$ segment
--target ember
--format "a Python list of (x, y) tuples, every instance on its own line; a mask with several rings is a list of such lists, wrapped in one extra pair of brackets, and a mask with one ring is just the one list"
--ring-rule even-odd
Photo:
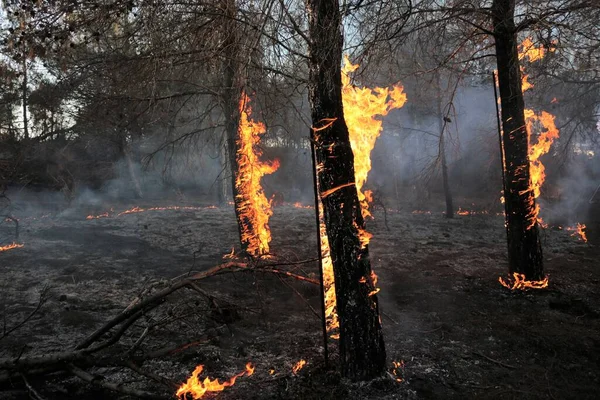
[(271, 233), (268, 224), (269, 219), (272, 214), (271, 204), (265, 195), (260, 182), (263, 176), (275, 172), (279, 166), (279, 161), (264, 162), (259, 159), (263, 152), (257, 147), (261, 137), (266, 131), (265, 124), (249, 119), (252, 111), (249, 104), (250, 100), (247, 94), (243, 93), (239, 105), (240, 114), (239, 133), (237, 158), (238, 168), (235, 184), (237, 193), (237, 204), (240, 221), (241, 239), (247, 253), (254, 256), (261, 256), (269, 253), (269, 244), (271, 240)]
[(202, 382), (199, 377), (203, 370), (203, 365), (198, 365), (193, 372), (190, 378), (188, 378), (187, 382), (182, 384), (177, 391), (175, 395), (184, 400), (188, 394), (194, 399), (199, 399), (203, 397), (206, 392), (221, 392), (226, 388), (234, 385), (237, 379), (245, 375), (249, 376), (253, 374), (255, 369), (250, 362), (248, 363), (245, 370), (234, 376), (227, 381), (220, 383), (217, 378), (213, 380), (208, 377), (206, 377)]

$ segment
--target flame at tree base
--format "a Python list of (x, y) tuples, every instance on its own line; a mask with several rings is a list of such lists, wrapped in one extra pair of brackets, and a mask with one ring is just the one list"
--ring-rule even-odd
[(206, 392), (221, 392), (226, 388), (234, 385), (237, 379), (245, 375), (249, 376), (254, 373), (254, 368), (250, 362), (246, 366), (246, 370), (239, 373), (234, 376), (227, 381), (220, 383), (218, 379), (212, 380), (207, 376), (203, 381), (200, 381), (199, 376), (203, 370), (203, 365), (198, 365), (193, 372), (191, 377), (184, 383), (180, 386), (175, 395), (184, 400), (188, 394), (194, 399), (199, 399), (203, 397)]
[(537, 281), (532, 281), (526, 280), (526, 275), (515, 272), (513, 274), (513, 278), (506, 281), (501, 277), (498, 278), (499, 283), (505, 287), (511, 290), (519, 290), (538, 289), (542, 289), (548, 287), (548, 278), (546, 275), (543, 280)]

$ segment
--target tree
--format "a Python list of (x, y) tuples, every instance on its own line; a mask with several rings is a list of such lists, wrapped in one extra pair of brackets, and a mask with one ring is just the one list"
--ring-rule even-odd
[(524, 274), (526, 279), (532, 281), (539, 281), (544, 279), (542, 251), (539, 235), (534, 194), (531, 188), (528, 135), (524, 115), (524, 100), (521, 85), (521, 74), (519, 66), (517, 32), (514, 20), (515, 0), (495, 0), (492, 9), (498, 78), (498, 83), (500, 95), (504, 159), (505, 193), (504, 192), (509, 262), (509, 273)]
[(324, 209), (326, 229), (329, 241), (334, 271), (338, 317), (340, 324), (340, 339), (339, 343), (342, 375), (353, 380), (366, 380), (381, 375), (385, 370), (386, 357), (378, 306), (369, 257), (368, 246), (361, 243), (360, 236), (364, 231), (364, 222), (355, 184), (353, 151), (350, 144), (348, 130), (344, 118), (342, 101), (341, 66), (343, 38), (341, 32), (341, 17), (338, 0), (308, 0), (310, 49), (309, 60), (310, 73), (309, 82), (309, 95), (313, 128), (310, 136), (315, 144), (319, 188)]

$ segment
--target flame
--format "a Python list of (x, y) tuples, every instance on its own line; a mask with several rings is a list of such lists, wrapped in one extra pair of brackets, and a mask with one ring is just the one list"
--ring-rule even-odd
[(227, 387), (233, 386), (237, 379), (245, 375), (249, 376), (253, 374), (255, 369), (251, 363), (246, 363), (246, 369), (231, 378), (227, 381), (220, 383), (218, 379), (212, 380), (207, 376), (203, 381), (200, 381), (199, 376), (203, 370), (203, 365), (198, 365), (193, 372), (191, 377), (187, 381), (180, 386), (175, 395), (184, 400), (188, 394), (192, 396), (193, 399), (200, 399), (207, 392), (221, 392)]
[[(328, 238), (324, 221), (324, 213), (322, 203), (318, 202), (320, 223), (319, 227), (320, 231), (320, 238), (323, 279), (325, 308), (325, 312), (327, 332), (331, 332), (339, 328), (339, 322), (337, 314), (336, 303), (335, 280)], [(339, 338), (339, 335), (334, 333), (330, 336), (335, 339)]]
[(263, 176), (275, 172), (279, 166), (279, 161), (263, 162), (259, 159), (263, 152), (257, 146), (260, 140), (260, 136), (266, 132), (265, 124), (250, 119), (252, 110), (249, 104), (250, 100), (246, 93), (243, 93), (239, 104), (240, 120), (238, 131), (239, 137), (237, 143), (237, 156), (238, 169), (235, 183), (237, 194), (237, 205), (241, 223), (241, 242), (247, 245), (246, 251), (252, 256), (260, 256), (268, 254), (271, 234), (268, 224), (269, 219), (272, 214), (271, 205), (265, 195), (260, 182)]
[(400, 360), (402, 361), (392, 361), (393, 366), (391, 371), (394, 377), (397, 382), (402, 382), (403, 380), (401, 376), (404, 369), (405, 365), (404, 361)]
[(305, 366), (307, 362), (303, 359), (301, 359), (293, 366), (292, 370), (294, 374), (296, 374)]
[(115, 214), (112, 208), (108, 211), (101, 214), (95, 215), (91, 214), (86, 217), (86, 220), (100, 219), (104, 218), (115, 217), (119, 217), (125, 215), (153, 211), (183, 210), (193, 210), (212, 209), (216, 209), (217, 207), (213, 205), (204, 207), (192, 206), (174, 206), (154, 207), (144, 208), (137, 206), (131, 208)]
[[(361, 88), (351, 84), (350, 73), (354, 72), (359, 66), (351, 63), (346, 55), (341, 75), (344, 118), (348, 128), (350, 141), (354, 157), (355, 182), (347, 183), (331, 189), (320, 194), (322, 199), (345, 187), (355, 185), (361, 206), (361, 211), (363, 218), (370, 217), (369, 204), (373, 199), (372, 192), (362, 190), (371, 169), (371, 153), (382, 130), (382, 121), (380, 117), (387, 115), (391, 110), (402, 107), (406, 101), (406, 96), (401, 85), (396, 85), (391, 88)], [(320, 202), (319, 209), (322, 265), (325, 295), (325, 313), (328, 333), (339, 328), (339, 322), (336, 307), (335, 281), (329, 245), (325, 227), (323, 210)], [(361, 247), (365, 249), (373, 235), (355, 223)], [(317, 132), (331, 126), (336, 119), (324, 119), (323, 126), (312, 129)], [(373, 271), (372, 276), (374, 290), (369, 293), (370, 297), (380, 291), (376, 286), (377, 278)], [(320, 164), (316, 167), (318, 172), (322, 171), (324, 165)], [(330, 336), (335, 339), (339, 338), (339, 334), (334, 333)]]
[(540, 289), (548, 287), (548, 277), (546, 276), (543, 280), (539, 281), (527, 281), (525, 275), (515, 272), (513, 274), (513, 278), (506, 281), (501, 277), (498, 278), (499, 282), (505, 287), (509, 289), (513, 290), (520, 289), (518, 290), (536, 289)]
[(296, 208), (311, 209), (315, 208), (313, 206), (309, 205), (303, 205), (303, 204), (299, 202), (296, 202), (292, 205)]
[(380, 117), (387, 115), (391, 110), (403, 107), (407, 99), (401, 85), (396, 85), (391, 88), (376, 87), (372, 89), (367, 87), (358, 87), (351, 84), (350, 74), (360, 67), (357, 65), (353, 65), (345, 55), (342, 73), (342, 93), (344, 116), (349, 131), (350, 141), (354, 156), (354, 163), (356, 186), (362, 212), (364, 218), (371, 216), (369, 209), (369, 201), (372, 201), (372, 194), (367, 191), (363, 192), (362, 189), (367, 180), (368, 174), (371, 169), (371, 153), (382, 130), (382, 121)]
[[(529, 161), (529, 165), (530, 183), (527, 192), (531, 191), (533, 195), (530, 199), (530, 210), (528, 214), (529, 225), (527, 229), (530, 229), (537, 223), (543, 226), (545, 222), (539, 217), (540, 207), (538, 203), (534, 205), (535, 199), (539, 197), (541, 193), (541, 188), (545, 180), (545, 168), (540, 159), (541, 156), (549, 152), (550, 148), (553, 143), (559, 136), (559, 131), (556, 127), (555, 122), (555, 116), (543, 110), (539, 115), (530, 109), (525, 109), (524, 114), (528, 136), (529, 150), (528, 149)], [(519, 46), (519, 60), (523, 60), (527, 58), (529, 62), (533, 62), (542, 59), (545, 55), (547, 51), (542, 47), (536, 47), (528, 36)], [(522, 91), (524, 92), (534, 86), (528, 80), (528, 74), (526, 74), (523, 66), (521, 66), (522, 78)], [(535, 131), (539, 131), (537, 142), (532, 145), (532, 136)], [(554, 47), (549, 49), (554, 52)]]
[(587, 235), (585, 231), (587, 225), (578, 223), (575, 227), (567, 227), (566, 230), (568, 231), (572, 231), (574, 232), (570, 235), (573, 236), (579, 235), (579, 240), (583, 240), (586, 244), (588, 240)]
[(15, 242), (12, 243), (4, 246), (0, 246), (0, 252), (2, 252), (10, 250), (17, 248), (21, 248), (24, 247), (24, 244), (19, 244)]

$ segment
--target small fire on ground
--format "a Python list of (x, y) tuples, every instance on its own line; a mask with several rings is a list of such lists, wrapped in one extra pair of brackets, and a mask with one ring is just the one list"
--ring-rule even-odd
[(212, 209), (216, 209), (217, 207), (213, 205), (204, 207), (190, 206), (176, 206), (154, 207), (143, 208), (138, 206), (125, 210), (121, 212), (115, 213), (113, 209), (104, 213), (96, 215), (91, 214), (86, 217), (86, 220), (101, 219), (103, 218), (118, 217), (125, 215), (153, 211), (181, 210), (195, 210)]
[(400, 360), (402, 361), (392, 361), (392, 366), (391, 373), (396, 381), (398, 382), (402, 382), (403, 380), (404, 371), (405, 365), (404, 361)]
[(526, 279), (525, 275), (515, 272), (513, 274), (513, 278), (505, 281), (502, 277), (498, 278), (499, 282), (505, 287), (511, 290), (519, 290), (538, 289), (542, 289), (548, 287), (548, 277), (546, 276), (543, 280), (537, 281), (530, 281)]
[(292, 368), (292, 372), (295, 374), (297, 374), (307, 363), (304, 359), (300, 359)]
[(245, 370), (235, 375), (225, 382), (221, 383), (216, 379), (212, 379), (208, 377), (204, 378), (204, 380), (200, 380), (199, 376), (203, 370), (203, 365), (198, 365), (186, 382), (182, 384), (176, 392), (176, 396), (183, 400), (188, 394), (194, 399), (200, 399), (208, 392), (221, 392), (226, 388), (234, 385), (237, 379), (245, 375), (250, 377), (254, 372), (255, 368), (251, 363), (247, 363)]
[(15, 242), (12, 243), (4, 246), (0, 246), (0, 252), (3, 252), (11, 250), (16, 248), (20, 248), (24, 247), (24, 244), (19, 244)]

